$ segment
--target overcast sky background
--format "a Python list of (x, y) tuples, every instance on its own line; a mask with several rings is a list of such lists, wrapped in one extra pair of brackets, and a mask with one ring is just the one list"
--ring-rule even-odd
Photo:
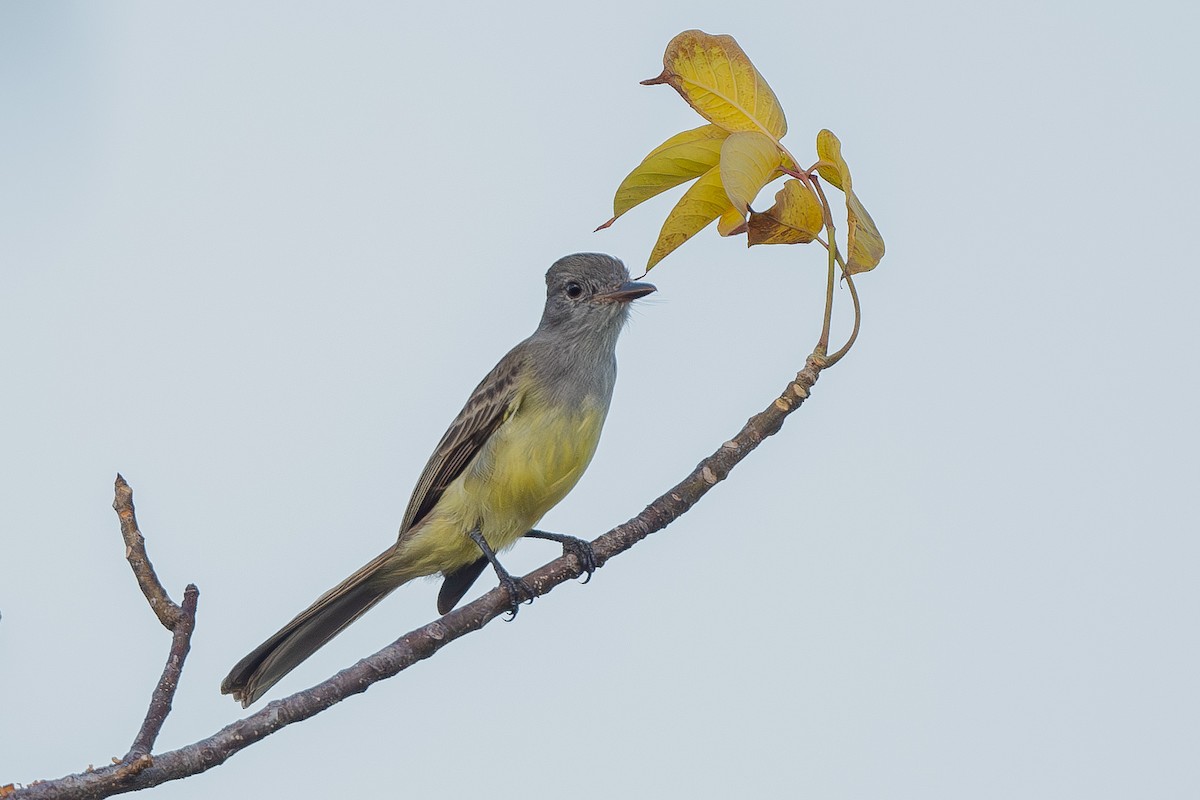
[[(663, 3), (550, 4), (0, 3), (0, 484), (0, 784), (58, 777), (125, 753), (137, 730), (170, 643), (131, 578), (111, 503), (115, 472), (130, 480), (153, 562), (176, 600), (189, 581), (201, 587), (198, 631), (160, 751), (201, 739), (243, 714), (217, 687), (235, 660), (391, 541), (426, 456), (480, 377), (537, 323), (547, 265), (569, 251), (603, 250), (641, 267), (676, 191), (597, 233), (620, 179), (657, 143), (702, 122), (670, 88), (646, 87), (671, 36), (689, 27), (736, 36), (784, 103), (792, 152), (809, 155), (820, 127), (839, 134), (860, 195), (888, 242), (884, 264), (859, 280), (865, 316), (860, 342), (784, 428), (680, 521), (602, 569), (588, 586), (568, 585), (386, 683), (250, 748), (207, 774), (151, 790), (156, 798), (557, 794), (574, 797), (1193, 797), (1200, 783), (1197, 381), (1197, 13), (1188, 3)], [(604, 438), (588, 475), (542, 526), (592, 537), (637, 513), (771, 401), (801, 366), (819, 331), (824, 261), (816, 248), (745, 247), (706, 231), (662, 263), (619, 348), (621, 374)], [(307, 687), (433, 618), (436, 582), (408, 585), (278, 685), (270, 699)], [(553, 545), (527, 541), (505, 559), (524, 572), (557, 555)]]

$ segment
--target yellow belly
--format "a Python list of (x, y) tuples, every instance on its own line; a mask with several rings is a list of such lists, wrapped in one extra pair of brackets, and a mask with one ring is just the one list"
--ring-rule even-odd
[(401, 539), (394, 563), (394, 570), (406, 579), (451, 571), (479, 559), (480, 550), (467, 534), (478, 528), (495, 551), (511, 546), (532, 527), (576, 485), (595, 452), (605, 415), (598, 403), (585, 403), (581, 408), (555, 409), (526, 398), (519, 408), (500, 426), (474, 460), (449, 487), (424, 521)]

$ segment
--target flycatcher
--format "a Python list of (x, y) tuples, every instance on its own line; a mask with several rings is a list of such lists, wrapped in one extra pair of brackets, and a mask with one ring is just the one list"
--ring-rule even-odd
[(513, 614), (530, 589), (504, 569), (495, 556), (524, 536), (557, 541), (579, 558), (589, 576), (595, 567), (589, 544), (573, 537), (533, 530), (538, 521), (575, 486), (594, 454), (611, 401), (616, 374), (615, 347), (632, 301), (656, 290), (652, 284), (632, 282), (623, 262), (604, 254), (582, 253), (560, 258), (546, 273), (547, 300), (537, 331), (506, 354), (476, 388), (435, 449), (419, 479), (404, 516), (397, 542), (321, 597), (243, 659), (222, 682), (221, 690), (248, 707), (284, 676), (395, 589), (416, 578), (440, 573), (444, 578), (437, 604), (439, 613), (448, 613), (462, 598), (489, 562), (509, 593)]

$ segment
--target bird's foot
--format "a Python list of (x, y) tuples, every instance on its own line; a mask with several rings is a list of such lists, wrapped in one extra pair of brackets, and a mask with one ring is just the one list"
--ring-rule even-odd
[(513, 621), (516, 617), (521, 603), (525, 602), (532, 603), (536, 595), (532, 588), (522, 579), (513, 577), (506, 570), (503, 574), (499, 575), (500, 583), (508, 592), (510, 604), (506, 621)]
[(586, 540), (574, 537), (567, 537), (561, 542), (564, 555), (574, 555), (579, 562), (584, 573), (584, 584), (589, 582), (597, 567), (595, 553), (591, 543)]
[(568, 535), (536, 530), (531, 530), (524, 535), (529, 538), (537, 538), (557, 542), (562, 545), (564, 555), (574, 555), (579, 562), (584, 575), (583, 584), (589, 582), (597, 567), (594, 549), (589, 541)]
[(508, 622), (516, 618), (519, 606), (527, 597), (530, 604), (537, 595), (523, 580), (513, 577), (500, 563), (494, 551), (480, 531), (476, 529), (467, 534), (476, 543), (492, 565), (501, 585), (507, 590), (510, 602)]

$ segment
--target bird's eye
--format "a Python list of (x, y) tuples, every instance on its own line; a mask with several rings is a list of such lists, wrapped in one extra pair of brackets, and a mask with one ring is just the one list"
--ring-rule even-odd
[(573, 281), (566, 283), (565, 292), (569, 298), (575, 299), (581, 296), (583, 292), (583, 287), (578, 282)]

